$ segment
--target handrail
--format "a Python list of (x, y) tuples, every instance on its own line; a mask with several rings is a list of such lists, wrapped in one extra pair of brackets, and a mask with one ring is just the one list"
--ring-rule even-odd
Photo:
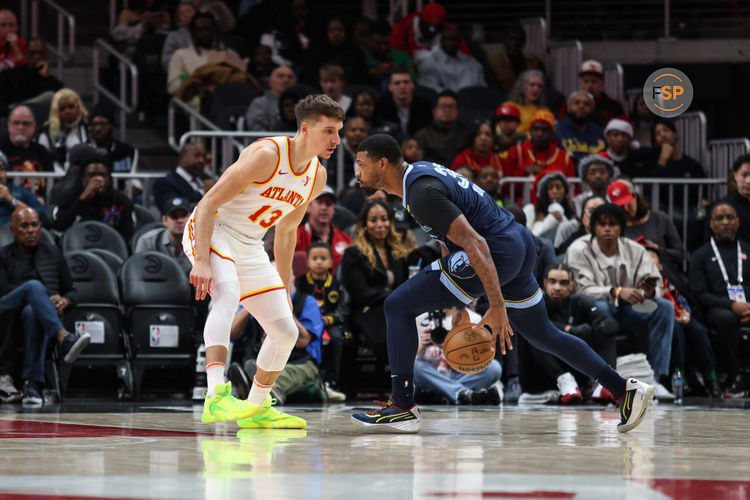
[[(52, 0), (32, 0), (31, 7), (31, 33), (32, 37), (38, 36), (39, 6), (39, 2), (42, 1), (54, 11), (56, 12), (57, 18), (57, 47), (46, 44), (49, 51), (56, 56), (57, 62), (56, 69), (58, 79), (63, 79), (63, 62), (68, 62), (75, 52), (75, 32), (76, 24), (75, 17), (69, 12)], [(64, 26), (66, 20), (69, 28), (68, 39), (68, 51), (65, 50), (65, 45)]]
[[(119, 108), (120, 120), (119, 132), (121, 140), (125, 141), (127, 136), (127, 113), (132, 113), (137, 109), (138, 103), (138, 69), (132, 62), (106, 42), (100, 38), (95, 41), (93, 53), (94, 91), (94, 98), (95, 102), (99, 102), (99, 93), (102, 94)], [(118, 60), (119, 78), (119, 97), (101, 84), (99, 79), (100, 61), (100, 49), (102, 49), (110, 55)], [(126, 69), (130, 76), (131, 97), (129, 104), (127, 101), (127, 78)]]

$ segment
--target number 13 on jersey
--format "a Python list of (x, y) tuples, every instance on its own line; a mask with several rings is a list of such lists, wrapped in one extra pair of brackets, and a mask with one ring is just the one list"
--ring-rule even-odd
[(271, 209), (271, 205), (264, 205), (255, 212), (247, 217), (248, 219), (254, 223), (258, 224), (265, 229), (267, 229), (274, 225), (279, 218), (283, 216), (283, 212), (278, 209), (271, 211), (268, 216), (260, 220), (259, 219), (267, 212)]

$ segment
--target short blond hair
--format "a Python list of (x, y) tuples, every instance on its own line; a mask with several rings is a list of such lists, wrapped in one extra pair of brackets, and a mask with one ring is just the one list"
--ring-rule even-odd
[(344, 121), (345, 115), (343, 108), (335, 101), (324, 94), (315, 94), (307, 96), (298, 102), (295, 107), (295, 115), (298, 127), (299, 128), (303, 122), (317, 121), (322, 116), (336, 119), (342, 122)]
[(335, 64), (324, 64), (319, 70), (319, 76), (320, 80), (328, 80), (338, 78), (345, 81), (345, 71), (343, 67), (339, 65)]

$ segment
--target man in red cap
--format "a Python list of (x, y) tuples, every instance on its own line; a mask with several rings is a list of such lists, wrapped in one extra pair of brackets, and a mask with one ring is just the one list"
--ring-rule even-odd
[(599, 61), (593, 60), (587, 60), (582, 63), (579, 74), (579, 87), (583, 90), (593, 95), (595, 100), (595, 108), (592, 120), (603, 127), (613, 118), (624, 114), (623, 107), (619, 101), (607, 95), (604, 91), (604, 70), (602, 65)]
[(494, 152), (499, 153), (505, 152), (514, 146), (522, 143), (528, 139), (526, 135), (517, 131), (521, 118), (520, 110), (514, 103), (505, 103), (497, 108), (494, 123), (494, 128), (495, 141), (493, 147)]
[[(454, 24), (446, 22), (446, 9), (438, 3), (433, 2), (427, 4), (421, 12), (414, 12), (394, 24), (391, 35), (391, 47), (410, 55), (416, 63), (440, 46), (441, 32), (444, 27), (455, 27)], [(460, 42), (460, 51), (467, 55), (471, 54), (462, 36)]]
[(532, 118), (530, 132), (530, 139), (509, 149), (503, 163), (503, 171), (509, 176), (535, 176), (544, 169), (560, 171), (567, 177), (576, 177), (572, 158), (564, 149), (560, 148), (557, 141), (554, 137), (555, 129), (555, 122), (554, 115), (549, 111), (545, 109), (536, 112)]

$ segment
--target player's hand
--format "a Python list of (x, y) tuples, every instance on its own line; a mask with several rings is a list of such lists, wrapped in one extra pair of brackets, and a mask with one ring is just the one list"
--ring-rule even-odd
[(625, 287), (620, 290), (619, 298), (631, 304), (638, 303), (643, 303), (645, 299), (643, 294), (640, 289)]
[[(508, 350), (512, 350), (513, 346), (510, 337), (514, 334), (509, 322), (505, 306), (491, 306), (486, 312), (477, 327), (488, 327), (495, 340), (499, 335), (500, 341), (500, 349), (502, 354), (506, 355), (506, 345)], [(493, 346), (497, 343), (493, 341)]]
[(195, 300), (204, 300), (209, 292), (213, 282), (213, 278), (209, 263), (207, 262), (196, 262), (191, 270), (189, 278), (191, 284), (195, 287), (196, 291)]
[(457, 326), (461, 324), (470, 322), (470, 318), (468, 313), (465, 308), (453, 308), (453, 311), (451, 319), (451, 328), (455, 328)]

